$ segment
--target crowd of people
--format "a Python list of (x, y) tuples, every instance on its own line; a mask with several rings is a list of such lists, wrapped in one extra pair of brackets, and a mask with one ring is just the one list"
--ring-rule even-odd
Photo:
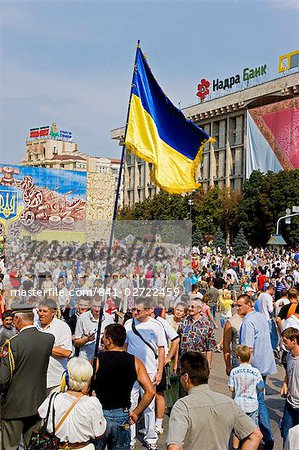
[[(167, 439), (168, 450), (220, 449), (229, 448), (258, 449), (262, 440), (264, 449), (274, 449), (274, 440), (265, 399), (267, 376), (275, 374), (279, 363), (284, 366), (286, 375), (281, 387), (281, 395), (286, 398), (281, 427), (284, 449), (295, 449), (299, 444), (299, 252), (291, 251), (280, 254), (264, 249), (250, 249), (241, 257), (236, 257), (229, 248), (225, 253), (212, 246), (166, 246), (159, 242), (147, 244), (114, 242), (110, 258), (104, 242), (85, 244), (29, 241), (18, 239), (5, 244), (5, 254), (0, 263), (0, 387), (2, 398), (1, 436), (3, 448), (16, 450), (22, 441), (29, 448), (43, 418), (49, 431), (60, 439), (59, 448), (114, 449), (135, 449), (138, 435), (149, 450), (159, 449), (159, 437), (164, 431), (163, 423), (165, 412), (170, 414)], [(209, 390), (208, 380), (215, 352), (223, 353), (224, 365), (223, 377), (228, 376), (228, 396)]]

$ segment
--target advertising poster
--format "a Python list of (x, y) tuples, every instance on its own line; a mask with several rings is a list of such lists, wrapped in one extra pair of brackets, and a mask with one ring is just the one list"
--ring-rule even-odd
[(33, 235), (43, 233), (40, 237), (45, 239), (45, 233), (51, 232), (51, 238), (64, 236), (65, 232), (81, 232), (84, 228), (86, 201), (86, 172), (49, 169), (16, 165), (0, 164), (0, 234), (4, 235), (13, 234), (14, 229), (19, 233)]

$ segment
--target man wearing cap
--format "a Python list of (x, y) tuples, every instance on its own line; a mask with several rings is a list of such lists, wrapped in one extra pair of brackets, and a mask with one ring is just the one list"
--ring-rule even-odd
[(4, 348), (4, 352), (0, 361), (0, 390), (4, 391), (3, 398), (1, 427), (2, 431), (1, 438), (2, 448), (6, 450), (17, 450), (22, 436), (23, 435), (25, 447), (27, 448), (32, 432), (40, 427), (40, 419), (37, 413), (37, 409), (47, 396), (46, 381), (46, 376), (50, 357), (54, 342), (54, 337), (49, 334), (45, 334), (37, 330), (33, 323), (34, 319), (34, 315), (32, 309), (18, 304), (13, 304), (12, 308), (14, 312), (14, 325), (20, 333), (11, 338), (6, 344)]

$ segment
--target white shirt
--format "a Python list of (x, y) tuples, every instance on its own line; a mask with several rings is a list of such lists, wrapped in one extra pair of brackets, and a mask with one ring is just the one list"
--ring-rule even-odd
[[(87, 311), (79, 316), (77, 321), (76, 326), (74, 337), (77, 339), (95, 333), (95, 340), (87, 342), (86, 344), (80, 347), (80, 356), (88, 360), (94, 357), (95, 345), (97, 336), (98, 324), (98, 319), (95, 319), (91, 311)], [(103, 320), (101, 326), (101, 333), (100, 338), (102, 338), (105, 327), (110, 324), (115, 323), (111, 315), (104, 312), (103, 316)]]
[[(42, 328), (40, 322), (38, 322), (37, 327), (40, 331), (53, 334), (55, 338), (54, 347), (60, 347), (66, 350), (72, 351), (72, 338), (71, 331), (68, 325), (64, 322), (54, 317), (52, 321), (46, 328)], [(62, 375), (65, 369), (67, 364), (68, 358), (62, 357), (50, 356), (49, 364), (47, 374), (47, 388), (60, 385)]]
[(238, 277), (234, 269), (231, 268), (226, 270), (226, 276), (227, 274), (231, 275), (232, 281), (234, 283), (238, 283), (239, 281), (238, 282)]
[(267, 320), (270, 320), (270, 314), (268, 314), (273, 312), (273, 300), (271, 296), (271, 295), (266, 292), (265, 292), (261, 294), (260, 294), (257, 300), (258, 310), (261, 313), (266, 316)]
[[(96, 397), (90, 397), (85, 395), (79, 399), (79, 400), (55, 434), (63, 442), (67, 441), (71, 443), (80, 442), (85, 442), (92, 438), (102, 436), (106, 429), (106, 421), (103, 415), (102, 407), (99, 401)], [(75, 397), (67, 393), (61, 393), (54, 399), (55, 417), (55, 425), (57, 425), (65, 413), (76, 399)], [(41, 418), (45, 418), (46, 416), (49, 402), (49, 396), (39, 408), (38, 412)], [(52, 412), (51, 410), (48, 422), (47, 430), (52, 433)]]
[(292, 450), (299, 449), (299, 425), (297, 425), (289, 429), (287, 438), (283, 450)]
[[(124, 324), (127, 333), (126, 342), (128, 345), (127, 351), (140, 359), (144, 364), (146, 369), (149, 374), (154, 374), (157, 372), (158, 364), (158, 359), (156, 359), (153, 351), (142, 341), (140, 337), (135, 334), (132, 329), (132, 318)], [(151, 344), (157, 355), (158, 352), (158, 347), (165, 347), (167, 344), (164, 331), (160, 323), (156, 320), (152, 318), (148, 318), (150, 319), (144, 322), (139, 322), (136, 318), (135, 321), (136, 328), (145, 340)]]
[(283, 327), (283, 331), (284, 330), (291, 327), (295, 328), (299, 330), (299, 320), (294, 314), (284, 321)]

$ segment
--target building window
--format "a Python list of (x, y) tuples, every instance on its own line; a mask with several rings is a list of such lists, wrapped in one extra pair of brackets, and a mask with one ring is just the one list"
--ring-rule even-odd
[(128, 177), (129, 181), (128, 179), (129, 188), (133, 188), (134, 186), (134, 179), (133, 174), (132, 167), (128, 167)]
[(209, 153), (205, 153), (203, 154), (202, 167), (202, 178), (205, 180), (209, 179), (209, 168), (210, 162)]
[(210, 128), (211, 128), (210, 124), (206, 124), (200, 127), (204, 130), (204, 131), (210, 135)]
[(230, 119), (230, 132), (231, 138), (230, 140), (232, 145), (238, 145), (243, 144), (244, 126), (244, 119), (243, 115), (241, 116), (237, 116)]
[(226, 133), (226, 129), (227, 121), (225, 120), (221, 120), (219, 123), (219, 148), (225, 148), (226, 146), (226, 139), (227, 141)]
[(213, 126), (212, 130), (213, 128), (212, 135), (214, 139), (215, 137), (216, 142), (212, 145), (214, 145), (214, 148), (219, 148), (219, 122), (215, 122), (214, 121)]
[(237, 147), (239, 148), (235, 148), (232, 152), (233, 164), (233, 175), (240, 176), (242, 175), (243, 171), (243, 147)]
[(219, 178), (223, 178), (225, 175), (225, 151), (219, 151), (218, 154), (218, 176)]

